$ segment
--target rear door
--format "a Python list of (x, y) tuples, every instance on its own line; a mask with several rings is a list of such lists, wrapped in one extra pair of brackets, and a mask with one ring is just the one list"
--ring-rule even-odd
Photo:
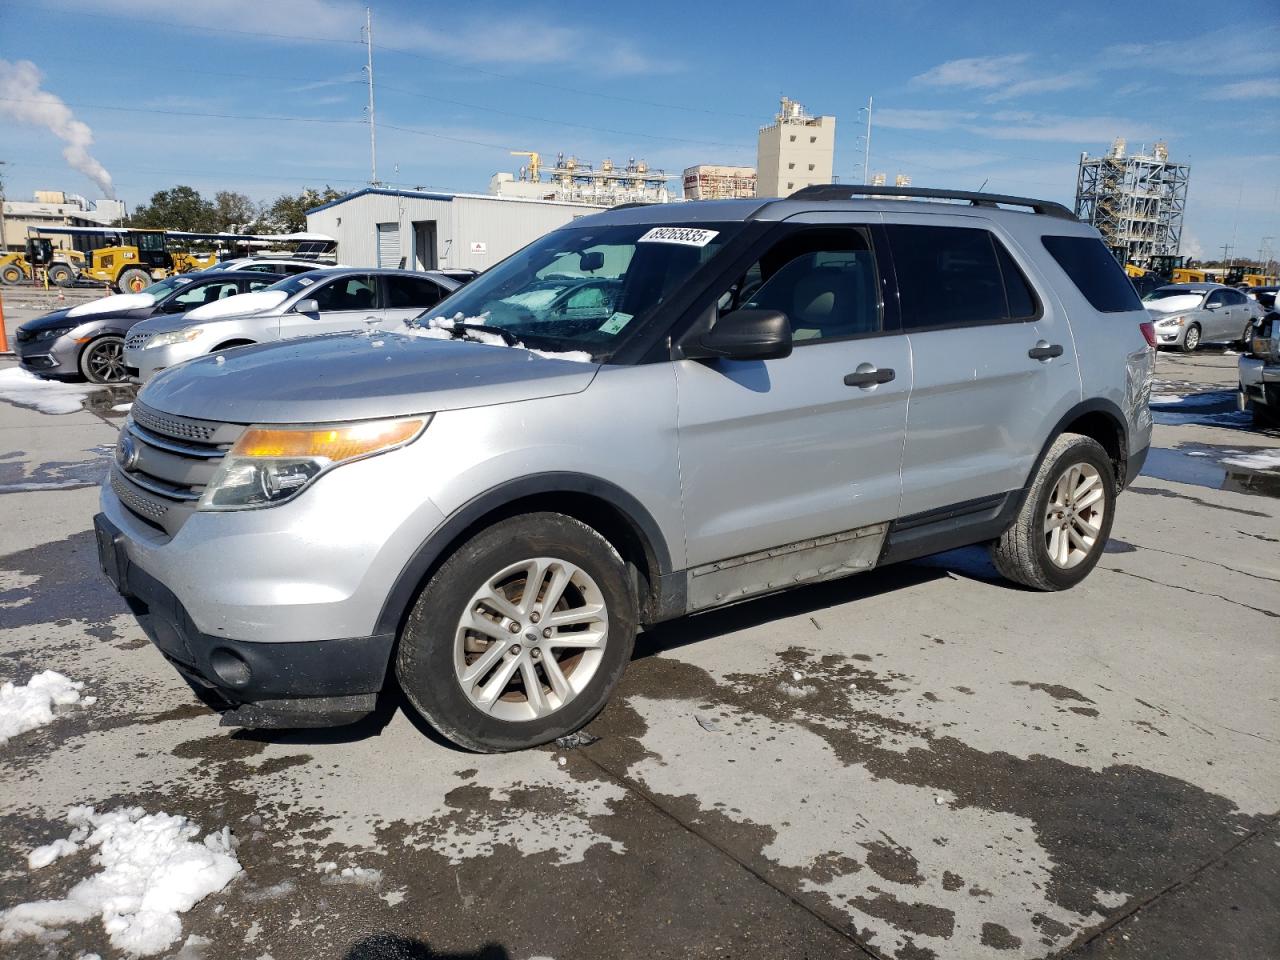
[(902, 518), (909, 519), (915, 515), (995, 497), (1023, 487), (1054, 423), (1080, 399), (1081, 389), (1074, 346), (1065, 316), (1046, 283), (1028, 281), (1037, 275), (1032, 263), (992, 221), (962, 216), (915, 216), (887, 227), (901, 301), (903, 326), (911, 345), (913, 380), (903, 460)]
[(364, 329), (380, 320), (378, 283), (376, 275), (360, 273), (342, 275), (326, 282), (309, 286), (303, 300), (314, 299), (319, 310), (306, 313), (299, 312), (296, 305), (280, 317), (280, 339), (326, 333)]
[[(697, 567), (734, 557), (750, 568), (759, 564), (743, 557), (780, 547), (778, 569), (766, 575), (746, 571), (727, 588), (733, 596), (766, 588), (776, 572), (779, 584), (812, 578), (814, 564), (846, 562), (814, 559), (825, 546), (806, 542), (892, 520), (899, 506), (901, 457), (911, 373), (908, 343), (886, 303), (873, 226), (787, 224), (770, 234), (753, 255), (748, 253), (723, 288), (710, 290), (704, 308), (719, 317), (739, 308), (776, 309), (788, 315), (796, 342), (790, 357), (762, 361), (680, 360), (675, 362), (679, 407), (679, 449), (686, 528), (687, 561), (696, 570), (689, 589), (694, 607), (713, 603), (719, 588), (704, 590), (698, 585), (715, 581), (722, 570), (699, 577)], [(849, 557), (860, 548), (851, 541), (842, 541)], [(871, 563), (878, 554), (879, 539), (872, 538)]]

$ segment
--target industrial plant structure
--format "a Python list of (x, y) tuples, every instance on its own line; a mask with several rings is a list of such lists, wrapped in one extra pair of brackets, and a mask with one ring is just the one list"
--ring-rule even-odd
[(754, 167), (699, 164), (685, 169), (683, 173), (683, 195), (686, 200), (751, 198), (757, 195), (757, 173)]
[(489, 193), (495, 196), (585, 204), (606, 207), (635, 202), (662, 203), (672, 199), (666, 182), (676, 176), (649, 167), (645, 161), (631, 158), (625, 166), (618, 166), (608, 157), (596, 168), (571, 155), (558, 154), (554, 167), (544, 168), (541, 154), (531, 151), (513, 151), (513, 155), (529, 157), (529, 162), (517, 174), (499, 173), (490, 179)]
[(1118, 137), (1104, 156), (1091, 158), (1086, 152), (1080, 158), (1075, 205), (1076, 216), (1096, 227), (1121, 262), (1143, 267), (1151, 266), (1153, 258), (1176, 256), (1179, 251), (1189, 180), (1189, 165), (1170, 162), (1166, 143), (1155, 143), (1150, 154), (1142, 153), (1126, 156), (1126, 141)]
[(832, 183), (836, 118), (832, 116), (809, 116), (801, 103), (782, 97), (780, 110), (772, 124), (759, 128), (757, 155), (757, 195), (786, 197), (808, 185)]

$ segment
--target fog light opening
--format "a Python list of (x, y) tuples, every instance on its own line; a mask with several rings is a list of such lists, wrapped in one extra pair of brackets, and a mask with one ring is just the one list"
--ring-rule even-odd
[(211, 653), (209, 659), (209, 666), (219, 679), (231, 687), (240, 688), (247, 686), (252, 677), (252, 670), (246, 661), (233, 651), (223, 648), (218, 648)]

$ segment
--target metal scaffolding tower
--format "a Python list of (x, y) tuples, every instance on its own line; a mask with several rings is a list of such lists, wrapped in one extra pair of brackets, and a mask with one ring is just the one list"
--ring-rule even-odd
[(1189, 166), (1170, 162), (1166, 143), (1155, 143), (1151, 154), (1125, 155), (1125, 139), (1117, 138), (1105, 156), (1089, 157), (1087, 153), (1081, 153), (1075, 204), (1075, 215), (1096, 227), (1120, 260), (1148, 267), (1152, 257), (1178, 255), (1189, 180)]

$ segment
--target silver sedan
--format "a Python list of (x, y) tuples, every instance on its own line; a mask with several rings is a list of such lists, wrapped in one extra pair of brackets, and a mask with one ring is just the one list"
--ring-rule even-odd
[(1154, 323), (1158, 346), (1175, 347), (1187, 352), (1195, 351), (1203, 342), (1230, 343), (1247, 343), (1254, 320), (1262, 314), (1258, 305), (1236, 289), (1218, 284), (1174, 284), (1158, 288), (1145, 296), (1143, 302)]

